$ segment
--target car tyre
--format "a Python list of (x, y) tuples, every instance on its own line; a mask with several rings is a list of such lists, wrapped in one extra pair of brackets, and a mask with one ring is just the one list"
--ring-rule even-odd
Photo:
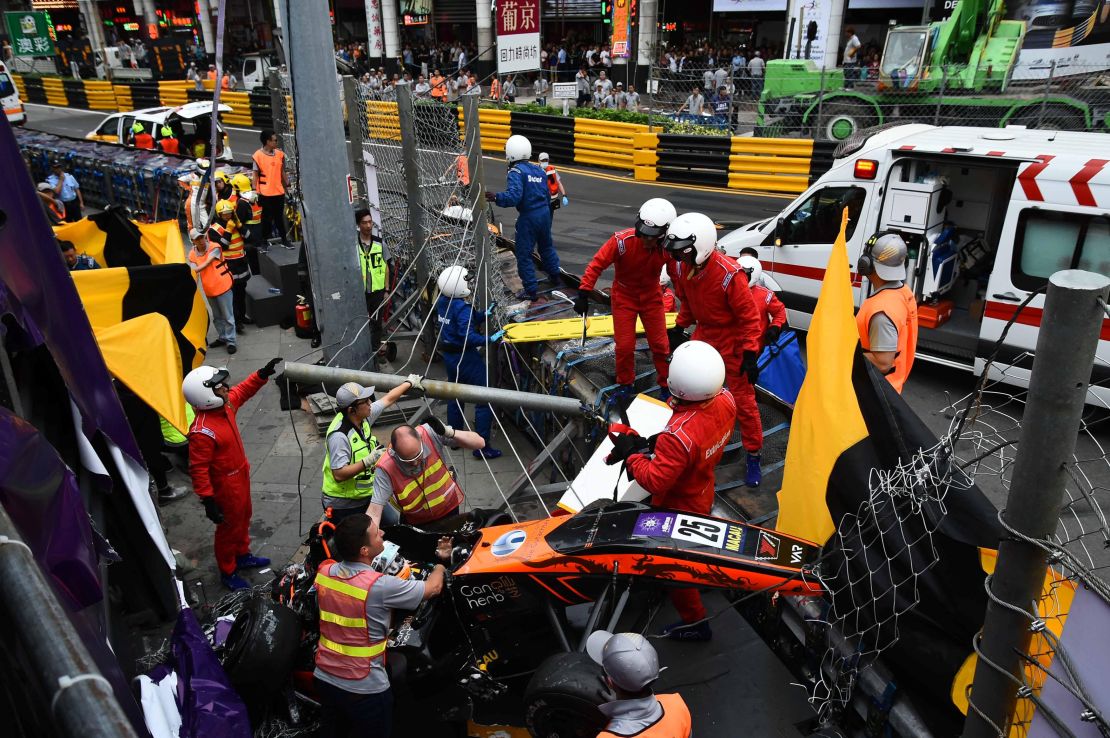
[(235, 619), (224, 646), (223, 665), (230, 682), (250, 706), (252, 701), (266, 699), (279, 692), (291, 673), (301, 640), (301, 626), (298, 616), (290, 609), (274, 602), (266, 595), (257, 595), (246, 603)]
[(585, 653), (558, 653), (544, 661), (533, 675), (525, 692), (524, 703), (526, 725), (531, 735), (544, 738), (594, 738), (605, 727), (607, 720), (597, 706), (613, 700), (613, 695), (607, 685), (602, 668)]

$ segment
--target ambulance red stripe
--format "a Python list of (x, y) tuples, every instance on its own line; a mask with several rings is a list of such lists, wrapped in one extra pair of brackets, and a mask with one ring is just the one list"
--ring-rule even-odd
[(1030, 163), (1017, 177), (1018, 181), (1021, 185), (1026, 198), (1031, 201), (1043, 201), (1044, 197), (1035, 181), (1037, 176), (1043, 172), (1051, 161), (1055, 158), (1053, 155), (1047, 155), (1041, 154), (1036, 157), (1038, 161)]
[(1077, 203), (1082, 206), (1095, 207), (1097, 204), (1089, 183), (1091, 179), (1098, 175), (1110, 160), (1100, 159), (1090, 159), (1080, 172), (1070, 179), (1069, 183), (1076, 197)]

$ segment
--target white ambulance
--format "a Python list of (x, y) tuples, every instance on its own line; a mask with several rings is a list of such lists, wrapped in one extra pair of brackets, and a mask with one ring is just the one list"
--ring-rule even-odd
[(13, 81), (5, 64), (0, 61), (0, 103), (9, 122), (14, 125), (23, 125), (27, 119), (26, 112)]
[[(1110, 134), (1007, 128), (937, 127), (913, 123), (866, 132), (839, 145), (832, 168), (777, 216), (736, 229), (719, 239), (720, 249), (734, 257), (745, 247), (756, 247), (765, 270), (778, 283), (793, 326), (808, 327), (844, 207), (849, 207), (848, 246), (857, 306), (868, 294), (868, 284), (854, 268), (868, 238), (879, 230), (899, 231), (910, 247), (908, 284), (917, 296), (921, 312), (917, 359), (982, 373), (987, 358), (1005, 326), (1029, 294), (1044, 286), (1050, 274), (1063, 269), (1082, 269), (1110, 276)], [(1019, 385), (1026, 384), (1045, 302), (1040, 293), (1021, 311), (998, 354), (992, 374)], [(1110, 407), (1110, 320), (1105, 320), (1092, 379), (1090, 401)]]

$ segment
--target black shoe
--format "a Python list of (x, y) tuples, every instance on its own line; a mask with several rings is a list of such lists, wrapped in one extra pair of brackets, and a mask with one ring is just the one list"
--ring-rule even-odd
[(208, 348), (215, 348), (227, 345), (225, 339), (218, 339), (211, 341), (207, 344)]
[(255, 321), (251, 318), (246, 316), (242, 318), (242, 323), (246, 324), (247, 325), (254, 325)]
[(227, 344), (227, 353), (230, 355), (234, 355), (237, 351), (237, 346), (234, 344)]
[(310, 347), (314, 349), (319, 347), (321, 345), (322, 341), (320, 337), (315, 337), (311, 339)]
[(189, 490), (178, 487), (168, 486), (158, 491), (158, 502), (159, 506), (165, 505), (183, 498), (189, 494)]

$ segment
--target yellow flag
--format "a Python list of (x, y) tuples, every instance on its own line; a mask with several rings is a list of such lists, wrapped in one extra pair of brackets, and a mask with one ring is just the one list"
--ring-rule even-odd
[(807, 343), (808, 369), (795, 406), (787, 449), (783, 486), (778, 494), (779, 512), (776, 528), (785, 533), (824, 544), (836, 529), (826, 502), (826, 493), (833, 468), (840, 455), (869, 435), (852, 384), (852, 369), (859, 338), (854, 315), (853, 296), (845, 233), (848, 217), (845, 208), (839, 234), (833, 247), (808, 333)]

